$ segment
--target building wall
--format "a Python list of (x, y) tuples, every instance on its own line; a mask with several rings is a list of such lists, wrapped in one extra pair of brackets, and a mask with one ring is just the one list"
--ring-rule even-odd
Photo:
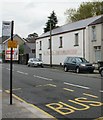
[[(64, 34), (60, 34), (58, 35), (52, 36), (52, 63), (55, 64), (59, 64), (57, 65), (63, 64), (64, 61), (67, 56), (75, 56), (86, 57), (83, 55), (87, 54), (85, 52), (86, 50), (84, 49), (87, 49), (85, 45), (86, 32), (85, 34), (86, 30), (85, 29), (81, 29), (81, 30), (70, 32)], [(42, 59), (45, 64), (50, 64), (50, 49), (48, 49), (48, 43), (49, 45), (48, 39), (49, 41), (50, 37), (45, 37), (47, 38), (38, 39), (36, 42), (36, 57), (39, 57), (39, 54), (42, 54)], [(76, 46), (75, 45), (75, 34), (77, 34), (78, 32), (78, 44), (80, 45)], [(62, 37), (62, 46), (60, 49), (60, 37)], [(40, 46), (40, 41), (42, 41), (42, 48), (43, 49), (39, 50)], [(83, 41), (84, 39), (84, 43)]]
[[(88, 36), (89, 42), (89, 47), (90, 45), (89, 50), (89, 60), (92, 62), (96, 62), (101, 61), (102, 57), (102, 52), (103, 54), (102, 49), (102, 41), (101, 43), (102, 39), (102, 33), (103, 35), (102, 30), (102, 24), (99, 24), (95, 25), (89, 26), (89, 32), (88, 30), (89, 34)], [(92, 27), (95, 26), (96, 30), (95, 31), (96, 35), (96, 39), (94, 40), (93, 41), (93, 37), (92, 33), (93, 35), (92, 31)]]
[[(61, 34), (53, 36), (52, 37), (52, 62), (53, 64), (57, 64), (59, 65), (64, 62), (64, 59), (68, 56), (78, 56), (86, 58), (88, 61), (93, 62), (97, 62), (99, 60), (103, 60), (103, 24), (97, 24), (97, 25), (87, 26), (86, 29), (83, 29), (66, 33)], [(36, 57), (40, 57), (39, 56), (40, 53), (42, 56), (42, 60), (43, 60), (45, 64), (50, 64), (50, 49), (48, 49), (48, 39), (49, 41), (50, 37), (44, 37), (46, 38), (38, 39), (36, 42)], [(75, 44), (75, 34), (77, 34), (78, 32), (79, 38), (79, 46), (74, 46)], [(95, 34), (96, 32), (96, 38), (94, 41), (93, 38), (92, 28), (94, 26), (96, 27)], [(62, 37), (62, 48), (59, 48), (60, 42), (60, 37)], [(39, 50), (40, 46), (40, 41), (42, 41), (42, 48), (43, 49)]]

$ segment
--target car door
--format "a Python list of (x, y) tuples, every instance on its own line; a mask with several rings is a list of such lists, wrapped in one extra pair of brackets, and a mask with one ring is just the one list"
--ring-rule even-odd
[(76, 66), (76, 59), (74, 58), (72, 58), (71, 63), (71, 70), (75, 70)]
[(33, 64), (33, 59), (31, 59), (30, 62), (30, 66), (34, 65)]
[(72, 59), (74, 58), (70, 57), (69, 58), (67, 61), (68, 70), (72, 70)]

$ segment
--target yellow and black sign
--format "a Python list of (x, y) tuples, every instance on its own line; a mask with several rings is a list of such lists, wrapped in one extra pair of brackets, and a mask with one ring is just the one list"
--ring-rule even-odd
[(18, 42), (15, 40), (11, 41), (10, 39), (8, 42), (8, 48), (17, 48)]

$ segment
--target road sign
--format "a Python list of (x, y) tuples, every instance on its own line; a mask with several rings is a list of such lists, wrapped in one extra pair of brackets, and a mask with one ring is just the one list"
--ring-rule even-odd
[(2, 24), (2, 36), (11, 36), (11, 22), (9, 21), (3, 21)]
[(16, 40), (11, 41), (10, 39), (8, 42), (8, 48), (17, 48), (17, 46), (18, 44)]

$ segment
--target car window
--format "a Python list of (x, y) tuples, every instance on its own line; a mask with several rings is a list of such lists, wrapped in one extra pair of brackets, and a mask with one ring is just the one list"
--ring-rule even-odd
[(69, 58), (67, 57), (64, 61), (65, 64), (67, 62)]
[(72, 63), (76, 63), (76, 59), (74, 58), (72, 58)]
[(70, 63), (72, 63), (73, 58), (71, 57), (70, 57), (67, 62)]
[(87, 63), (87, 60), (83, 58), (76, 58), (76, 62), (79, 63)]

